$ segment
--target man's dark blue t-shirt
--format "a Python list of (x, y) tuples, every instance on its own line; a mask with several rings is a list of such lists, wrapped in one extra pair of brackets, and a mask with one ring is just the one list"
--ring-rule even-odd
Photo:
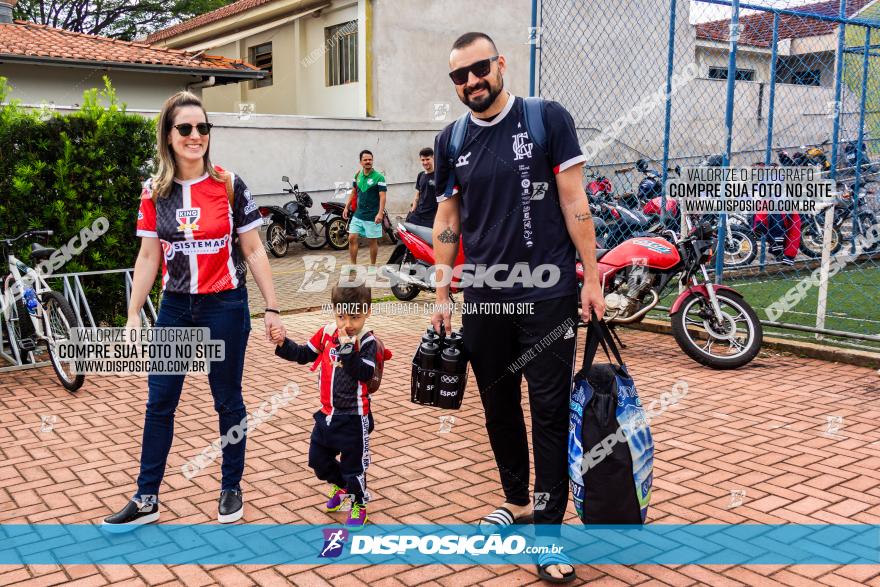
[(419, 193), (418, 201), (415, 209), (407, 219), (410, 222), (427, 227), (432, 227), (437, 208), (437, 201), (434, 174), (429, 174), (423, 171), (418, 174), (416, 181), (416, 189)]
[[(504, 109), (489, 122), (470, 117), (460, 155), (452, 169), (446, 157), (446, 149), (453, 125), (447, 126), (435, 139), (436, 166), (435, 175), (439, 202), (451, 197), (460, 198), (461, 229), (466, 263), (479, 266), (506, 265), (506, 270), (495, 272), (493, 277), (501, 287), (475, 284), (464, 289), (466, 302), (507, 301), (534, 301), (576, 294), (575, 249), (568, 233), (560, 203), (555, 174), (584, 161), (572, 117), (559, 103), (548, 100), (544, 106), (544, 118), (549, 152), (545, 154), (538, 145), (533, 144), (526, 131), (522, 99), (511, 96)], [(551, 287), (525, 287), (517, 276), (523, 273), (523, 264), (528, 266), (528, 272), (539, 281), (546, 281), (547, 270), (536, 271), (541, 265), (558, 267), (559, 281)], [(454, 190), (445, 193), (450, 173), (455, 173)]]

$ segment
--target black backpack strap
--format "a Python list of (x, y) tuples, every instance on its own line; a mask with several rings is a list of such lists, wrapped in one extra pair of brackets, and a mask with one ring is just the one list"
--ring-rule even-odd
[(524, 115), (527, 133), (534, 144), (542, 150), (545, 155), (549, 155), (549, 148), (544, 117), (544, 110), (545, 100), (537, 97), (527, 97), (523, 99), (524, 101)]
[(446, 157), (450, 170), (447, 185), (444, 194), (451, 194), (455, 184), (455, 168), (457, 160), (463, 148), (464, 141), (467, 128), (467, 124), (470, 113), (468, 112), (460, 117), (453, 123), (449, 139), (446, 150)]

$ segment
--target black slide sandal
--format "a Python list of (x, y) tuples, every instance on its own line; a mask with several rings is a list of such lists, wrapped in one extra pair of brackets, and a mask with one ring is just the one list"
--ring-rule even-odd
[[(568, 557), (560, 553), (543, 553), (538, 556), (538, 562), (536, 563), (537, 573), (542, 580), (558, 584), (567, 583), (573, 581), (577, 576), (572, 562)], [(571, 571), (565, 574), (560, 578), (553, 577), (547, 570), (547, 567), (556, 565), (567, 565), (572, 567)]]
[(480, 526), (498, 526), (502, 528), (516, 524), (529, 524), (533, 523), (534, 518), (532, 513), (527, 514), (519, 517), (515, 517), (510, 510), (504, 507), (500, 507), (495, 510), (481, 519), (479, 523)]

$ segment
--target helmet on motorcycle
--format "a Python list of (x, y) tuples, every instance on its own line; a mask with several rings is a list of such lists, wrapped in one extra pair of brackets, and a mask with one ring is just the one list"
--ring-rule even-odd
[(709, 156), (703, 161), (702, 166), (713, 167), (721, 167), (723, 164), (723, 156), (720, 154), (714, 154)]
[(661, 195), (662, 189), (660, 180), (658, 178), (649, 176), (643, 179), (638, 186), (638, 197), (641, 202), (646, 202)]

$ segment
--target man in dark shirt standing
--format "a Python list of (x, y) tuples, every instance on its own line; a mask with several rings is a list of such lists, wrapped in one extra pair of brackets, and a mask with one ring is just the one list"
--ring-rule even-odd
[(434, 176), (434, 152), (432, 148), (427, 147), (420, 150), (419, 155), (424, 171), (418, 174), (415, 187), (416, 191), (407, 219), (408, 222), (427, 227), (432, 227), (437, 208), (436, 190)]
[[(454, 43), (450, 57), (450, 74), (459, 98), (470, 110), (463, 142), (455, 162), (447, 161), (452, 124), (436, 138), (438, 207), (432, 233), (437, 266), (437, 311), (431, 319), (435, 329), (451, 328), (448, 272), (456, 257), (461, 237), (467, 264), (488, 266), (498, 283), (464, 288), (464, 306), (478, 311), (482, 302), (514, 302), (522, 313), (510, 314), (463, 312), (464, 343), (474, 371), (485, 412), (486, 426), (505, 495), (504, 505), (482, 518), (481, 523), (505, 525), (525, 520), (533, 513), (529, 491), (529, 458), (526, 428), (521, 403), (521, 380), (525, 374), (531, 409), (535, 470), (534, 490), (542, 505), (533, 509), (539, 533), (552, 534), (555, 526), (562, 523), (568, 501), (567, 447), (569, 404), (576, 348), (577, 304), (580, 295), (582, 317), (588, 320), (592, 311), (601, 318), (605, 307), (596, 265), (594, 227), (582, 181), (583, 157), (571, 116), (559, 103), (542, 103), (547, 152), (532, 140), (526, 129), (524, 101), (504, 90), (505, 60), (489, 37), (482, 33), (466, 33)], [(575, 579), (574, 568), (565, 556), (539, 556), (538, 572), (544, 578), (567, 581)], [(584, 284), (578, 295), (575, 250), (584, 262)], [(554, 279), (543, 282), (536, 277), (547, 267), (558, 269)], [(532, 280), (521, 278), (524, 267)]]

